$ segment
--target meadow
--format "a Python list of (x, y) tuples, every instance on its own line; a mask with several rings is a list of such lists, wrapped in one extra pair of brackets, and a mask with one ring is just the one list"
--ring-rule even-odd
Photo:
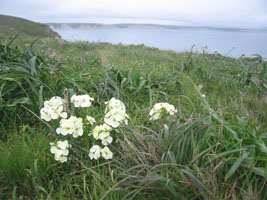
[[(267, 199), (266, 185), (267, 177), (267, 115), (267, 62), (260, 56), (236, 59), (215, 54), (187, 52), (181, 53), (153, 48), (149, 48), (143, 45), (112, 45), (107, 43), (67, 42), (60, 39), (19, 39), (15, 37), (1, 40), (0, 49), (0, 194), (1, 199), (129, 199)], [(50, 142), (54, 142), (65, 137), (55, 134), (55, 128), (59, 121), (48, 123), (40, 118), (40, 111), (45, 101), (55, 96), (68, 98), (74, 94), (89, 94), (94, 100), (88, 112), (95, 116), (97, 123), (102, 120), (105, 110), (105, 102), (114, 97), (122, 101), (125, 105), (130, 118), (128, 124), (120, 127), (113, 135), (113, 141), (110, 146), (114, 157), (110, 160), (90, 160), (88, 155), (92, 140), (89, 134), (92, 128), (86, 128), (83, 135), (75, 139), (69, 138), (71, 145), (68, 161), (64, 163), (57, 162), (50, 152)], [(149, 112), (153, 105), (160, 102), (167, 102), (175, 106), (177, 112), (174, 117), (153, 121), (149, 120)], [(82, 110), (77, 109), (69, 111), (78, 114), (84, 114)]]

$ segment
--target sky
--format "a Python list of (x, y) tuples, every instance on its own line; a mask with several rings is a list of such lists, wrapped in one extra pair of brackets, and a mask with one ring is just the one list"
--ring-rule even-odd
[(228, 27), (247, 28), (267, 28), (267, 0), (0, 0), (0, 14), (10, 15), (24, 18), (38, 22), (45, 23), (57, 22), (60, 23), (72, 23), (76, 22), (87, 23), (104, 23), (108, 24), (121, 23), (139, 23), (162, 24), (173, 25), (196, 26)]

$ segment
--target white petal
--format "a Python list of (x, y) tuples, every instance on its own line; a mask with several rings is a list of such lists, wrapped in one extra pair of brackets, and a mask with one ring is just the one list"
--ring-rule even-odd
[(62, 112), (60, 116), (65, 119), (66, 117), (67, 119), (67, 113), (66, 112)]
[(50, 149), (50, 152), (54, 154), (55, 154), (55, 153), (57, 150), (58, 149), (54, 146), (53, 145)]

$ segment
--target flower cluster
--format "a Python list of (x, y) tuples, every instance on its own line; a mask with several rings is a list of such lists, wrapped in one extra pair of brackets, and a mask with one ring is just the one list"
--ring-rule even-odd
[(113, 154), (107, 146), (106, 146), (103, 148), (102, 149), (99, 145), (95, 145), (91, 147), (90, 151), (89, 156), (91, 160), (94, 159), (96, 160), (100, 158), (101, 155), (104, 159), (109, 160), (107, 159), (112, 159), (113, 155)]
[(90, 135), (94, 135), (92, 136), (97, 140), (101, 139), (100, 138), (100, 135), (109, 135), (111, 130), (113, 129), (108, 125), (106, 124), (102, 124), (104, 125), (100, 125), (95, 127)]
[(106, 106), (105, 113), (106, 113), (111, 110), (114, 109), (119, 109), (125, 112), (126, 110), (126, 108), (122, 101), (118, 100), (113, 97), (113, 99), (112, 97), (109, 101), (105, 102)]
[(57, 96), (53, 96), (49, 101), (45, 101), (44, 103), (44, 107), (40, 110), (41, 118), (42, 119), (43, 119), (46, 121), (51, 121), (51, 119), (58, 119), (59, 117), (63, 118), (67, 118), (67, 114), (65, 111), (65, 103), (64, 99), (61, 98)]
[(56, 129), (56, 132), (65, 136), (65, 135), (72, 134), (73, 138), (77, 138), (78, 136), (82, 136), (83, 134), (83, 127), (82, 118), (78, 118), (74, 116), (72, 116), (68, 119), (61, 119), (59, 128)]
[[(107, 160), (112, 159), (113, 155), (112, 151), (109, 149), (108, 145), (112, 143), (113, 139), (111, 135), (112, 131), (119, 127), (120, 125), (124, 124), (128, 124), (129, 115), (126, 112), (126, 108), (123, 102), (112, 97), (109, 101), (105, 102), (106, 106), (104, 119), (104, 124), (95, 126), (91, 131), (92, 132), (88, 135), (93, 137), (95, 141), (89, 151), (89, 157), (92, 161), (93, 159), (97, 160), (101, 157)], [(59, 126), (56, 130), (57, 134), (60, 134), (64, 136), (68, 135), (72, 135), (73, 139), (83, 135), (84, 131), (84, 124), (87, 126), (94, 125), (96, 122), (95, 118), (87, 115), (85, 116), (84, 123), (82, 118), (74, 116), (67, 118), (66, 107), (65, 108), (66, 103), (65, 100), (56, 96), (47, 101), (44, 102), (44, 107), (40, 110), (41, 118), (47, 121), (54, 119), (62, 118), (59, 123)], [(60, 161), (62, 163), (67, 162), (67, 157), (69, 153), (69, 149), (71, 146), (66, 139), (63, 141), (59, 141), (55, 144), (50, 142), (51, 146), (50, 151), (54, 156), (56, 161)], [(149, 114), (150, 116), (150, 120), (156, 120), (160, 118), (165, 115), (174, 115), (177, 111), (174, 106), (167, 103), (156, 103), (153, 107)], [(87, 95), (74, 95), (71, 97), (71, 101), (74, 105), (74, 107), (80, 107), (82, 108), (91, 106), (91, 103), (94, 99)], [(96, 144), (100, 140), (103, 147)]]
[(91, 105), (91, 101), (95, 100), (87, 94), (85, 95), (74, 95), (71, 97), (71, 101), (74, 105), (76, 107), (90, 107)]
[(110, 159), (113, 157), (113, 153), (111, 152), (107, 146), (108, 145), (112, 143), (113, 139), (110, 135), (111, 130), (112, 132), (112, 127), (106, 124), (101, 125), (97, 126), (96, 126), (89, 135), (89, 136), (91, 135), (97, 140), (99, 140), (100, 138), (102, 145), (106, 146), (103, 148), (102, 149), (99, 145), (95, 145), (91, 147), (89, 155), (90, 159), (96, 159), (96, 160), (101, 157), (100, 156), (101, 154), (104, 159)]
[(50, 143), (51, 146), (50, 151), (51, 153), (55, 155), (55, 160), (57, 161), (61, 161), (59, 162), (63, 163), (67, 161), (67, 157), (69, 153), (68, 147), (69, 149), (71, 146), (66, 139), (65, 141), (64, 141), (58, 141), (55, 145), (54, 143)]
[(125, 105), (121, 101), (114, 98), (112, 98), (112, 99), (104, 103), (107, 105), (106, 107), (104, 121), (105, 123), (114, 128), (116, 128), (122, 124), (120, 123), (123, 123), (128, 124), (128, 120), (129, 116), (126, 114), (126, 110)]
[(149, 114), (151, 116), (150, 119), (150, 120), (155, 121), (153, 120), (158, 120), (160, 118), (165, 114), (170, 115), (174, 115), (177, 111), (174, 106), (168, 103), (158, 103), (154, 105)]
[(113, 155), (113, 154), (109, 149), (107, 146), (108, 144), (112, 143), (113, 139), (110, 135), (110, 131), (112, 131), (112, 128), (106, 124), (101, 125), (97, 126), (96, 126), (89, 135), (93, 135), (93, 137), (97, 140), (101, 139), (103, 145), (106, 147), (102, 148), (98, 145), (95, 145), (91, 147), (89, 155), (90, 159), (96, 159), (96, 160), (100, 158), (100, 156), (101, 154), (104, 159), (112, 159)]
[(113, 129), (117, 128), (123, 123), (127, 124), (129, 116), (126, 113), (126, 108), (122, 101), (112, 98), (112, 99), (106, 102), (105, 101), (106, 106), (104, 120), (105, 123), (101, 125), (95, 127), (89, 135), (92, 135), (95, 139), (96, 140), (101, 140), (102, 145), (106, 147), (102, 148), (98, 145), (94, 145), (90, 150), (90, 151), (89, 155), (90, 159), (97, 159), (101, 156), (105, 159), (111, 159), (113, 156), (113, 154), (107, 146), (112, 143), (113, 139), (110, 134)]

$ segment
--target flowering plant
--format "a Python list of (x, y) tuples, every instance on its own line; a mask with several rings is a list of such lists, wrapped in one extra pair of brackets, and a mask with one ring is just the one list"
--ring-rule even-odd
[[(40, 111), (41, 118), (46, 121), (50, 121), (53, 119), (57, 119), (61, 118), (59, 122), (59, 126), (56, 130), (56, 133), (65, 137), (68, 135), (72, 135), (73, 138), (78, 138), (79, 136), (83, 136), (84, 131), (84, 127), (90, 126), (92, 129), (89, 135), (95, 140), (92, 141), (93, 145), (89, 150), (89, 158), (97, 160), (101, 157), (105, 159), (112, 159), (113, 155), (112, 151), (109, 149), (108, 145), (112, 143), (113, 139), (111, 135), (111, 132), (122, 124), (127, 124), (129, 117), (126, 112), (126, 108), (122, 101), (113, 98), (105, 103), (106, 105), (104, 120), (105, 123), (97, 126), (93, 128), (92, 127), (96, 122), (95, 118), (87, 115), (84, 118), (75, 116), (68, 116), (66, 109), (67, 102), (68, 101), (56, 96), (50, 99), (49, 101), (45, 101), (44, 106)], [(50, 142), (51, 145), (50, 152), (55, 155), (55, 160), (62, 163), (67, 162), (67, 156), (70, 154), (68, 149), (72, 147), (71, 146), (66, 139), (63, 141), (59, 141), (55, 144)], [(83, 95), (73, 95), (70, 99), (71, 103), (73, 103), (75, 108), (87, 108), (91, 106), (94, 99), (87, 94)], [(96, 143), (101, 140), (102, 147)]]
[[(63, 99), (60, 97), (55, 96), (49, 100), (44, 102), (44, 107), (40, 111), (41, 118), (46, 121), (50, 121), (53, 119), (57, 119), (61, 118), (59, 121), (59, 125), (56, 129), (56, 133), (65, 137), (71, 134), (74, 139), (84, 135), (84, 127), (90, 127), (91, 131), (88, 135), (91, 137), (92, 145), (88, 151), (88, 155), (91, 160), (95, 159), (96, 160), (101, 157), (107, 160), (113, 158), (113, 154), (108, 145), (113, 142), (112, 131), (115, 130), (123, 124), (128, 124), (129, 115), (126, 112), (126, 108), (123, 102), (117, 99), (113, 98), (106, 102), (105, 103), (106, 107), (105, 109), (103, 123), (99, 125), (93, 126), (96, 122), (95, 118), (88, 115), (84, 116), (84, 118), (71, 115), (68, 118), (67, 109), (67, 100)], [(51, 143), (50, 151), (54, 156), (55, 160), (63, 163), (68, 161), (67, 157), (69, 154), (69, 148), (72, 147), (67, 140), (59, 141), (55, 144)], [(164, 115), (173, 116), (177, 111), (174, 106), (168, 103), (156, 103), (149, 113), (151, 121), (161, 119)], [(83, 95), (73, 95), (70, 100), (76, 108), (87, 108), (91, 106), (94, 99), (87, 94)], [(99, 146), (103, 144), (103, 147)]]
[(107, 104), (105, 112), (106, 113), (104, 119), (105, 123), (114, 128), (116, 128), (122, 123), (128, 124), (128, 120), (129, 116), (126, 113), (126, 109), (124, 103), (119, 100), (115, 100), (117, 99), (113, 98), (109, 101), (105, 102), (106, 106)]
[(51, 119), (57, 119), (60, 117), (65, 118), (67, 117), (67, 113), (65, 111), (65, 100), (57, 96), (53, 96), (49, 101), (45, 101), (44, 103), (44, 107), (40, 110), (41, 118), (45, 120), (46, 121), (51, 121)]
[(67, 140), (63, 141), (58, 141), (57, 144), (51, 143), (50, 142), (51, 147), (50, 150), (52, 154), (55, 154), (55, 160), (58, 161), (62, 162), (62, 163), (67, 161), (67, 157), (69, 153), (68, 148), (72, 147), (71, 146), (71, 145), (67, 143), (69, 142)]
[(151, 116), (150, 119), (152, 121), (160, 119), (163, 115), (166, 115), (173, 116), (177, 111), (174, 106), (168, 103), (157, 103), (157, 105), (156, 103), (150, 111), (149, 114)]
[(74, 116), (70, 116), (70, 118), (68, 119), (61, 119), (60, 122), (60, 127), (56, 129), (56, 132), (65, 136), (65, 135), (72, 134), (73, 138), (77, 138), (78, 136), (82, 136), (83, 134), (83, 122), (82, 124), (83, 119), (82, 118), (78, 118)]
[(91, 101), (95, 100), (92, 98), (87, 94), (85, 95), (74, 95), (71, 97), (71, 101), (74, 105), (76, 107), (90, 107), (91, 105)]

